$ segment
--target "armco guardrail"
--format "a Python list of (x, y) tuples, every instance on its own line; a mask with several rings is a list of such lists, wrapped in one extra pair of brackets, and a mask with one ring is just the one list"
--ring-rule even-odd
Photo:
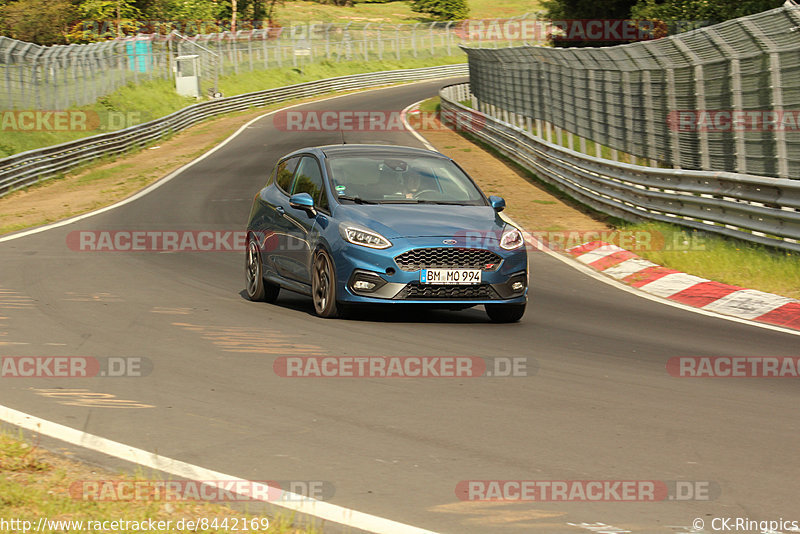
[(377, 72), (351, 75), (314, 81), (200, 103), (190, 106), (159, 119), (106, 134), (102, 134), (50, 147), (28, 151), (0, 160), (0, 196), (58, 174), (95, 159), (118, 154), (137, 146), (145, 145), (170, 133), (180, 131), (211, 116), (263, 106), (293, 99), (309, 97), (337, 91), (374, 87), (393, 83), (467, 75), (467, 64), (442, 66)]
[(553, 144), (521, 128), (459, 104), (472, 98), (468, 83), (447, 86), (440, 91), (443, 122), (469, 132), (536, 174), (543, 180), (598, 211), (629, 221), (637, 222), (645, 220), (661, 221), (800, 252), (800, 181), (731, 173), (658, 168), (627, 164), (590, 156)]

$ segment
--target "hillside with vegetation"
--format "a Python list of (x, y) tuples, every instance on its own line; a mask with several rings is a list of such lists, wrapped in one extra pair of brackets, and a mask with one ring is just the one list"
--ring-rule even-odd
[(141, 33), (168, 33), (174, 29), (190, 34), (272, 27), (283, 27), (301, 23), (324, 22), (350, 22), (394, 24), (477, 18), (505, 18), (539, 10), (538, 0), (505, 0), (499, 4), (490, 0), (0, 0), (0, 35), (43, 45), (93, 42)]

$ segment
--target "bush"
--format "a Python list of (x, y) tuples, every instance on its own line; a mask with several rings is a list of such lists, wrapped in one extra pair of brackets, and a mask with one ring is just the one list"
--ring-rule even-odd
[(467, 18), (469, 14), (469, 9), (465, 0), (413, 0), (412, 11), (426, 14), (437, 20), (462, 20)]

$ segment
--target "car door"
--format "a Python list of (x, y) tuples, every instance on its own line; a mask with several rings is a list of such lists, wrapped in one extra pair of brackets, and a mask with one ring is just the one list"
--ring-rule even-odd
[(312, 249), (313, 244), (312, 233), (320, 217), (325, 217), (329, 212), (329, 205), (323, 182), (323, 176), (320, 164), (316, 157), (309, 155), (304, 155), (295, 173), (291, 194), (307, 193), (314, 199), (316, 214), (311, 215), (305, 210), (288, 207), (284, 216), (296, 227), (291, 231), (290, 239), (287, 245), (287, 255), (291, 258), (289, 262), (292, 266), (291, 277), (298, 281), (310, 284), (310, 269)]
[(292, 233), (296, 231), (296, 226), (284, 216), (289, 207), (288, 196), (293, 184), (294, 174), (301, 159), (299, 155), (281, 161), (276, 165), (270, 184), (261, 191), (258, 198), (259, 206), (259, 213), (256, 225), (264, 234), (258, 237), (262, 244), (262, 257), (265, 274), (275, 273), (282, 277), (286, 277), (291, 273), (290, 262), (286, 255)]

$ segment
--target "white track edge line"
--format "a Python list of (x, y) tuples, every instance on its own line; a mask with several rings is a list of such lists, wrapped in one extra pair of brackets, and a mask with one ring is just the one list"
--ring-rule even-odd
[[(166, 457), (46, 420), (0, 405), (0, 419), (15, 426), (113, 457), (128, 461), (182, 478), (198, 481), (234, 481), (238, 483), (248, 483), (249, 481)], [(329, 520), (349, 527), (380, 534), (437, 534), (432, 531), (422, 529), (391, 520), (368, 514), (275, 488), (270, 488), (287, 497), (287, 502), (263, 499), (264, 502), (322, 519)]]
[(423, 136), (416, 131), (410, 124), (407, 119), (408, 111), (416, 106), (419, 106), (420, 104), (429, 99), (424, 99), (410, 105), (401, 111), (401, 115), (402, 121), (405, 128), (415, 137), (426, 146), (427, 150), (436, 151), (438, 150)]

